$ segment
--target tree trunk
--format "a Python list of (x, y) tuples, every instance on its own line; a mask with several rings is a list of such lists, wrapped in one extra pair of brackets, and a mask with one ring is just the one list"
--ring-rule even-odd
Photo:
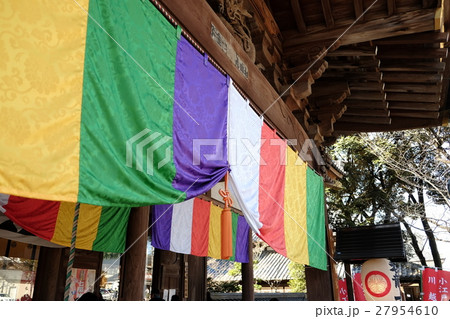
[(429, 246), (432, 254), (434, 263), (436, 268), (442, 268), (442, 264), (435, 237), (433, 231), (430, 226), (427, 218), (424, 203), (423, 189), (422, 188), (418, 188), (418, 194), (419, 204), (421, 205), (420, 210), (421, 221), (429, 242)]
[(406, 229), (408, 234), (411, 239), (411, 243), (415, 252), (418, 257), (420, 261), (422, 266), (427, 266), (426, 260), (424, 256), (422, 251), (420, 249), (417, 239), (415, 235), (412, 231), (411, 228), (407, 222), (403, 219), (401, 219), (401, 221)]

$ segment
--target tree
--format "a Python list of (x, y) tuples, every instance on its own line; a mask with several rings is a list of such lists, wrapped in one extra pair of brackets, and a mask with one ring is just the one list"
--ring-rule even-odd
[(345, 175), (341, 181), (342, 187), (337, 189), (327, 189), (328, 209), (330, 213), (330, 221), (335, 227), (344, 226), (350, 226), (373, 225), (377, 223), (390, 221), (392, 213), (401, 199), (400, 192), (396, 183), (397, 179), (394, 173), (379, 162), (376, 156), (370, 152), (365, 141), (358, 136), (350, 136), (339, 139), (329, 151), (330, 155), (339, 162), (343, 163), (343, 168)]
[(394, 172), (408, 197), (409, 217), (420, 219), (429, 244), (435, 266), (442, 267), (440, 255), (437, 247), (436, 238), (430, 222), (436, 226), (448, 231), (449, 220), (432, 220), (427, 215), (425, 201), (425, 193), (436, 204), (450, 209), (450, 198), (447, 185), (450, 180), (450, 150), (449, 146), (450, 136), (450, 128), (436, 127), (424, 129), (396, 132), (382, 133), (374, 135), (366, 134), (360, 135), (367, 143), (372, 153), (376, 155), (380, 162)]
[(448, 231), (449, 220), (438, 220), (428, 217), (425, 208), (425, 193), (436, 204), (450, 207), (446, 183), (450, 179), (449, 170), (450, 156), (448, 143), (450, 135), (450, 130), (442, 128), (388, 133), (368, 134), (362, 134), (340, 138), (329, 151), (334, 159), (344, 163), (345, 176), (342, 181), (342, 188), (328, 190), (328, 210), (330, 214), (330, 222), (335, 226), (352, 226), (385, 223), (395, 221), (402, 222), (410, 238), (410, 243), (422, 264), (427, 265), (412, 225), (408, 221), (415, 220), (420, 220), (428, 240), (436, 268), (442, 266), (433, 230), (430, 223)]
[(291, 290), (291, 292), (306, 292), (306, 284), (305, 269), (304, 265), (296, 263), (291, 261), (288, 266), (291, 279), (287, 282)]

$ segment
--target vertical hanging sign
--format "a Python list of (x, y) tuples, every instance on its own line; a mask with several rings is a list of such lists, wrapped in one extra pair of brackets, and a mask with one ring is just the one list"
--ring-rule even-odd
[(450, 296), (449, 292), (450, 290), (450, 272), (431, 268), (426, 268), (422, 274), (423, 300), (426, 301), (448, 301)]
[(348, 293), (347, 284), (345, 279), (340, 279), (338, 283), (339, 285), (339, 300), (342, 301), (349, 301), (348, 297)]

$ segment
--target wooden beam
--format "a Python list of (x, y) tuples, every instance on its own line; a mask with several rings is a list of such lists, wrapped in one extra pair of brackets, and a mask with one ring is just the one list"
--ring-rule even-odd
[(334, 20), (331, 7), (330, 0), (321, 0), (322, 9), (325, 21), (327, 28), (332, 28), (334, 25)]
[(314, 80), (315, 80), (321, 77), (328, 67), (328, 62), (324, 60), (319, 60), (315, 62), (314, 61), (308, 64), (305, 64), (297, 66), (286, 71), (287, 75), (290, 73), (290, 77), (295, 81), (296, 80), (305, 73), (305, 72), (309, 67), (308, 74), (309, 72)]
[(351, 100), (378, 101), (382, 101), (386, 100), (386, 93), (382, 92), (370, 91), (365, 92), (363, 91), (354, 91), (347, 99), (347, 100)]
[(349, 87), (351, 91), (351, 92), (360, 91), (376, 91), (380, 92), (384, 90), (385, 86), (385, 83), (381, 82), (362, 82), (350, 81), (349, 83)]
[(348, 108), (353, 107), (358, 108), (377, 109), (386, 109), (389, 107), (389, 103), (385, 101), (380, 100), (378, 101), (369, 101), (351, 100), (347, 99), (345, 102)]
[(423, 33), (413, 34), (396, 37), (392, 37), (384, 39), (376, 40), (374, 42), (375, 45), (395, 45), (393, 44), (402, 45), (414, 44), (437, 43), (443, 43), (448, 42), (449, 38), (449, 32), (425, 32)]
[(377, 55), (378, 50), (376, 46), (362, 46), (360, 47), (341, 47), (338, 49), (332, 52), (327, 53), (327, 56), (333, 57), (348, 56), (358, 56), (356, 57), (367, 56), (372, 57)]
[(439, 112), (424, 112), (404, 111), (400, 111), (392, 110), (391, 112), (391, 116), (394, 117), (401, 117), (425, 119), (438, 119), (440, 114)]
[(323, 143), (324, 139), (323, 135), (319, 126), (320, 125), (314, 124), (313, 124), (309, 126), (308, 131), (308, 136), (314, 140), (317, 144), (319, 144)]
[[(216, 61), (233, 80), (249, 99), (253, 105), (262, 112), (265, 112), (264, 117), (285, 137), (289, 139), (297, 139), (297, 144), (296, 149), (300, 151), (305, 139), (309, 138), (305, 131), (279, 95), (256, 66), (250, 59), (240, 45), (211, 8), (206, 1), (190, 0), (162, 0), (160, 1), (179, 23), (208, 53), (210, 57)], [(217, 31), (221, 34), (228, 45), (248, 68), (248, 75), (247, 77), (236, 67), (234, 63), (211, 36), (211, 25), (214, 25)]]
[(397, 14), (387, 18), (382, 18), (355, 24), (351, 29), (346, 32), (348, 26), (334, 29), (327, 32), (320, 31), (306, 34), (300, 37), (297, 35), (292, 35), (286, 38), (284, 42), (284, 48), (288, 48), (298, 46), (303, 46), (307, 43), (333, 41), (339, 38), (342, 45), (352, 44), (376, 40), (390, 37), (423, 32), (434, 30), (435, 9), (425, 9), (406, 12), (401, 14)]
[(442, 7), (438, 7), (435, 14), (435, 22), (434, 24), (435, 30), (439, 30), (444, 31), (443, 29), (444, 25), (444, 18), (443, 13), (444, 15), (444, 9), (443, 11)]
[(349, 92), (345, 91), (341, 91), (341, 92), (320, 96), (315, 96), (311, 95), (309, 99), (310, 104), (317, 108), (319, 107), (333, 105), (342, 103), (347, 97), (349, 93)]
[(410, 83), (440, 83), (443, 78), (443, 74), (437, 74), (415, 73), (403, 73), (385, 72), (383, 77), (383, 81), (387, 83), (389, 82)]
[(446, 62), (414, 62), (402, 61), (401, 63), (397, 62), (392, 62), (382, 61), (380, 67), (380, 71), (409, 72), (409, 71), (416, 72), (442, 72), (445, 70)]
[(376, 81), (381, 82), (383, 79), (383, 73), (379, 72), (338, 72), (333, 70), (329, 70), (322, 75), (323, 78), (333, 78), (349, 80), (355, 80)]
[(294, 16), (297, 27), (298, 32), (302, 34), (306, 33), (307, 30), (305, 22), (303, 16), (299, 0), (290, 0), (290, 1)]
[(290, 92), (298, 99), (302, 99), (307, 97), (312, 94), (312, 89), (311, 85), (314, 83), (314, 79), (313, 79), (310, 71), (306, 72), (302, 77), (298, 77), (294, 83), (292, 84), (288, 84), (281, 87), (281, 91), (283, 95), (287, 94), (291, 94)]
[(381, 63), (381, 61), (377, 59), (374, 59), (370, 60), (349, 61), (337, 60), (328, 60), (328, 69), (350, 69), (357, 70), (362, 68), (367, 69), (371, 69), (375, 70), (375, 69), (380, 67)]
[(416, 102), (420, 102), (439, 103), (440, 101), (440, 95), (434, 94), (422, 94), (400, 93), (388, 93), (386, 99), (389, 101), (395, 101)]
[(383, 117), (359, 116), (352, 116), (345, 114), (344, 115), (338, 122), (335, 123), (341, 123), (345, 122), (350, 123), (358, 123), (377, 124), (390, 124), (391, 122), (391, 118), (387, 117)]
[(356, 19), (360, 18), (360, 21), (362, 21), (366, 18), (363, 16), (361, 17), (364, 11), (363, 4), (363, 0), (353, 0), (355, 16), (355, 20)]
[(432, 127), (441, 125), (441, 119), (429, 119), (407, 118), (393, 117), (390, 125), (383, 124), (365, 123), (357, 123), (341, 122), (339, 121), (334, 124), (335, 134), (348, 134), (360, 132), (378, 132), (395, 131), (428, 127)]
[(388, 16), (393, 16), (391, 15), (395, 14), (396, 10), (396, 4), (395, 0), (387, 0), (387, 6), (388, 12)]
[(380, 117), (388, 117), (390, 116), (390, 112), (389, 110), (381, 109), (374, 109), (354, 108), (347, 108), (346, 112), (345, 110), (345, 115), (361, 116)]
[(381, 59), (432, 59), (443, 58), (447, 57), (448, 53), (448, 48), (416, 48), (412, 49), (408, 48), (396, 48), (380, 46), (377, 57)]
[(412, 83), (404, 84), (390, 83), (386, 83), (385, 86), (385, 91), (387, 92), (406, 93), (440, 93), (441, 91), (441, 87), (442, 87), (439, 83), (438, 85), (434, 84), (410, 84)]
[(270, 10), (266, 5), (265, 1), (255, 0), (249, 0), (254, 9), (254, 13), (256, 13), (255, 18), (259, 18), (259, 19), (264, 26), (265, 30), (272, 36), (272, 40), (275, 40), (276, 45), (281, 48), (281, 44), (282, 36), (278, 26)]
[(333, 114), (322, 114), (318, 117), (320, 130), (324, 137), (331, 136), (334, 130), (333, 124), (337, 121), (336, 120)]
[(322, 107), (316, 111), (311, 111), (311, 115), (317, 117), (321, 115), (328, 114), (329, 117), (333, 116), (337, 119), (341, 117), (346, 112), (347, 108), (347, 106), (343, 104), (333, 104), (335, 105), (331, 105)]
[(313, 96), (323, 96), (332, 94), (340, 92), (345, 92), (350, 95), (350, 89), (348, 83), (345, 81), (331, 81), (333, 82), (320, 81), (320, 83), (313, 85), (312, 90), (313, 88)]
[(394, 110), (407, 110), (428, 111), (437, 111), (440, 109), (440, 105), (437, 103), (431, 103), (411, 102), (390, 102), (389, 105), (389, 109)]
[(436, 1), (434, 0), (422, 0), (422, 7), (425, 8), (429, 8), (434, 5)]

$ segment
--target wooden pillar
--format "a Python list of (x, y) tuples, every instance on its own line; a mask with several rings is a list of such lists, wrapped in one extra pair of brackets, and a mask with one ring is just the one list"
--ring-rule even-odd
[(249, 258), (249, 263), (242, 263), (242, 301), (254, 301), (254, 284), (253, 261), (253, 249), (252, 232), (253, 231), (249, 230), (249, 248), (248, 252)]
[(65, 274), (67, 268), (68, 258), (67, 260), (68, 248), (55, 248), (41, 247), (38, 262), (33, 296), (33, 300), (38, 301), (62, 301), (64, 298)]
[[(69, 257), (69, 248), (56, 248), (40, 247), (39, 257), (33, 296), (33, 300), (40, 301), (62, 301), (64, 298), (64, 292), (66, 277), (67, 265)], [(96, 271), (95, 276), (96, 280), (101, 274), (103, 253), (99, 252), (76, 249), (75, 251), (74, 268), (87, 269), (92, 269)], [(100, 279), (94, 283), (94, 293), (99, 294), (100, 284)]]
[(348, 295), (348, 300), (350, 301), (354, 301), (354, 294), (352, 280), (351, 272), (351, 268), (349, 263), (345, 262), (345, 268), (346, 280)]
[[(329, 225), (327, 228), (327, 241), (328, 251), (330, 256), (328, 256), (329, 268), (329, 269), (331, 273), (331, 277), (333, 289), (334, 301), (338, 301), (340, 300), (339, 293), (339, 278), (337, 272), (336, 265), (336, 261), (334, 260), (335, 252), (335, 243), (332, 230)], [(328, 225), (328, 213), (326, 213), (326, 221)]]
[(162, 277), (161, 254), (161, 250), (160, 250), (156, 248), (154, 250), (153, 260), (152, 281), (151, 292), (154, 291), (158, 290), (159, 291), (161, 289)]
[(149, 218), (149, 206), (146, 207), (132, 208), (130, 215), (127, 231), (127, 238), (126, 251), (121, 258), (120, 279), (119, 300), (128, 301), (142, 301), (144, 298), (145, 276), (146, 268), (146, 258), (147, 242)]
[(332, 283), (330, 271), (323, 271), (309, 266), (305, 266), (305, 272), (307, 288), (307, 301), (334, 301)]
[(188, 255), (188, 301), (202, 301), (206, 300), (207, 290), (206, 284), (207, 276), (206, 257), (199, 257), (191, 255)]

